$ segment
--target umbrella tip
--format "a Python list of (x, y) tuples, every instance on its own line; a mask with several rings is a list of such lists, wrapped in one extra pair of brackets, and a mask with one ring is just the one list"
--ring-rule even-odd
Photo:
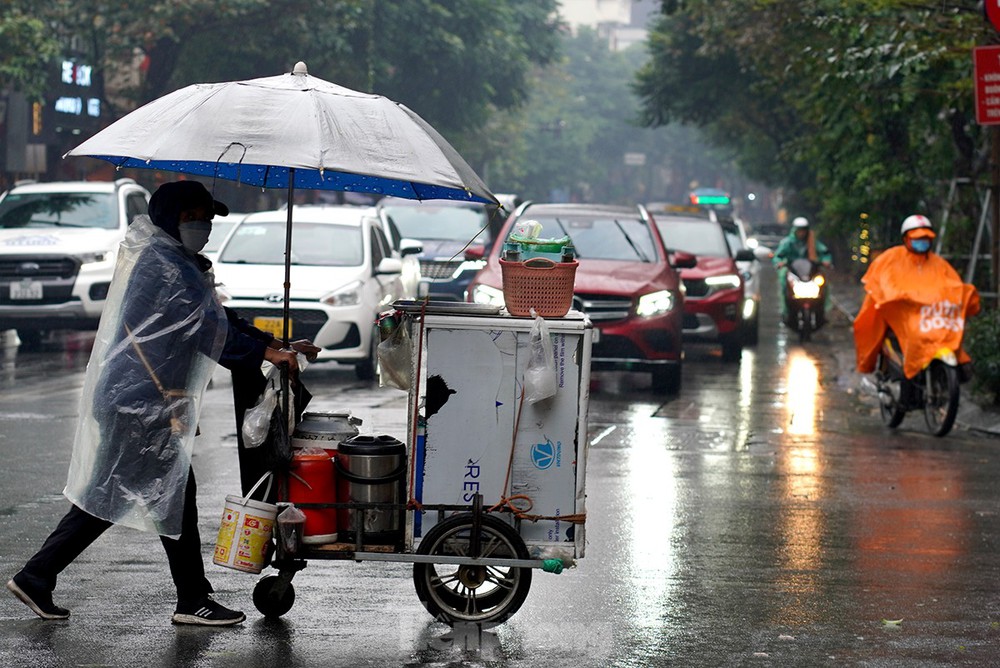
[(308, 75), (307, 66), (303, 61), (298, 61), (294, 66), (292, 74), (297, 75)]

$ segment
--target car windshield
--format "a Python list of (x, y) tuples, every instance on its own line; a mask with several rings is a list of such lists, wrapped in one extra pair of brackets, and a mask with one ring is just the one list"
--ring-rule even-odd
[[(295, 222), (292, 238), (291, 264), (296, 265), (333, 266), (361, 266), (364, 262), (363, 242), (360, 228), (352, 226)], [(260, 222), (240, 225), (223, 248), (219, 260), (224, 263), (284, 265), (285, 234), (286, 227), (284, 222)]]
[(663, 237), (665, 245), (672, 250), (682, 251), (696, 255), (723, 257), (731, 257), (730, 251), (721, 228), (718, 224), (707, 221), (661, 220), (657, 223)]
[(574, 247), (576, 256), (581, 259), (615, 260), (653, 262), (658, 256), (651, 233), (647, 225), (642, 219), (625, 216), (608, 216), (580, 217), (532, 215), (530, 209), (521, 220), (535, 220), (543, 226), (538, 238), (561, 238), (569, 236)]
[(473, 240), (484, 244), (488, 239), (488, 218), (485, 208), (461, 206), (438, 206), (421, 204), (412, 206), (385, 207), (386, 213), (395, 223), (402, 237), (420, 240), (449, 240), (466, 242)]
[(120, 220), (116, 210), (117, 198), (113, 192), (89, 193), (85, 192), (73, 193), (64, 192), (60, 193), (10, 193), (0, 203), (0, 228), (28, 228), (61, 227), (95, 228), (116, 229)]

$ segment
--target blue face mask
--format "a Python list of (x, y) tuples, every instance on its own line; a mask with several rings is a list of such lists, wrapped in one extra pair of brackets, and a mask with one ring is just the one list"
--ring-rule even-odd
[(931, 246), (931, 240), (924, 238), (919, 239), (913, 239), (910, 241), (910, 245), (913, 251), (917, 253), (926, 253), (930, 250)]

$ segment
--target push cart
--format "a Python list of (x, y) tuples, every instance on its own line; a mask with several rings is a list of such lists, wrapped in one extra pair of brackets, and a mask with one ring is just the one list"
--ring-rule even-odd
[[(333, 508), (346, 520), (335, 543), (301, 546), (291, 555), (280, 543), (271, 565), (278, 573), (264, 576), (253, 591), (254, 605), (268, 618), (288, 613), (295, 600), (292, 578), (312, 559), (411, 562), (417, 596), (432, 616), (445, 623), (500, 624), (516, 612), (527, 597), (534, 568), (555, 572), (585, 556), (585, 478), (592, 323), (574, 310), (562, 318), (547, 319), (556, 383), (556, 395), (534, 403), (525, 400), (525, 372), (528, 366), (533, 319), (512, 317), (497, 308), (472, 304), (396, 302), (397, 316), (409, 339), (410, 380), (405, 465), (378, 472), (374, 483), (393, 498), (361, 501), (338, 494), (337, 503), (296, 503), (304, 511)], [(338, 464), (338, 490), (368, 483)]]

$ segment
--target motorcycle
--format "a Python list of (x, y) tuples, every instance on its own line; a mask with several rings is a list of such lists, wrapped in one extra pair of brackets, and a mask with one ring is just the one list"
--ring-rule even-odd
[(953, 427), (958, 409), (960, 394), (960, 385), (965, 376), (958, 362), (956, 351), (941, 347), (926, 364), (913, 378), (907, 379), (903, 372), (903, 355), (896, 337), (890, 332), (885, 338), (878, 358), (875, 376), (881, 416), (888, 428), (899, 427), (907, 412), (922, 409), (928, 429), (934, 435), (940, 437), (946, 435)]
[(827, 284), (826, 279), (822, 272), (822, 265), (803, 257), (790, 261), (785, 282), (785, 296), (787, 307), (786, 324), (798, 333), (800, 342), (808, 342), (813, 332), (817, 331), (825, 322), (825, 308)]

